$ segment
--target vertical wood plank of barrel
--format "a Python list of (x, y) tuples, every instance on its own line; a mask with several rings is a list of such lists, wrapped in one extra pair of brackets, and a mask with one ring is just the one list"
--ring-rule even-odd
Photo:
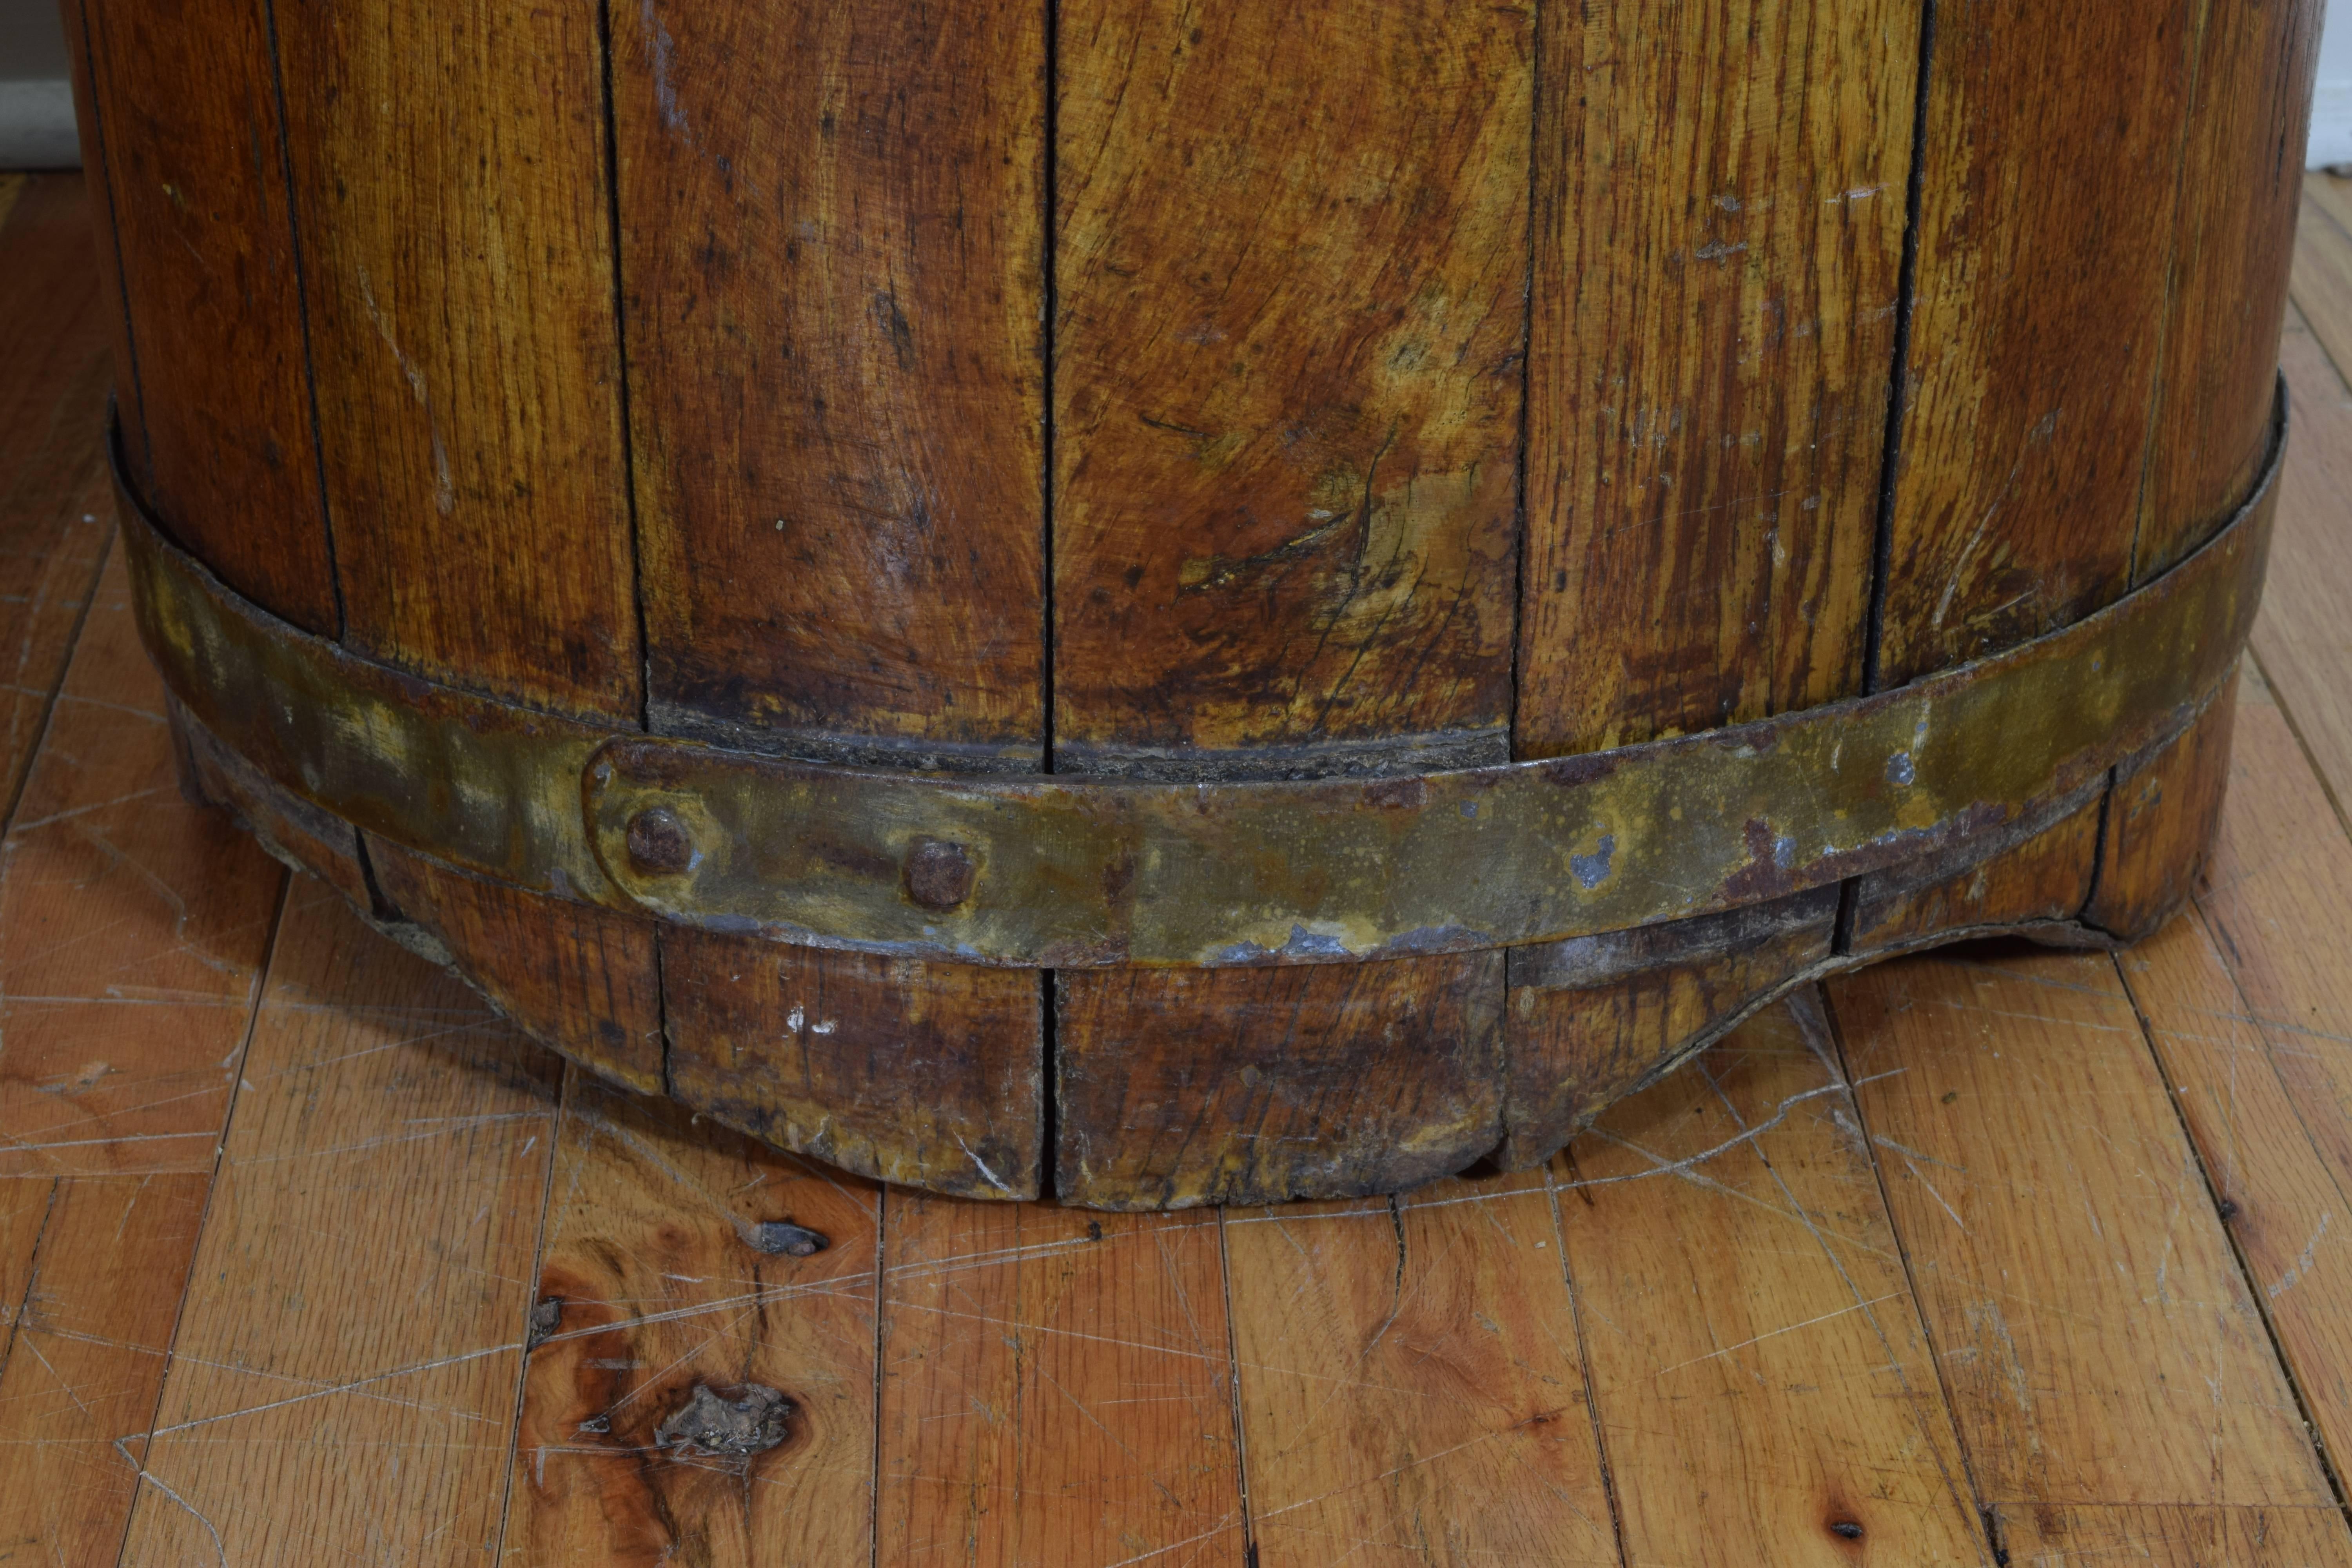
[[(1889, 381), (1893, 368), (1920, 35), (1919, 0), (1747, 0), (1727, 8), (1644, 4), (1545, 16), (1537, 140), (1528, 397), (1528, 517), (1514, 742), (1520, 757), (1573, 753), (1745, 721), (1848, 696), (1861, 690)], [(1605, 1103), (1828, 952), (1834, 900), (1694, 923), (1685, 956), (1674, 925), (1634, 938), (1624, 954), (1591, 941), (1530, 948), (1513, 954), (1504, 1163), (1517, 1167), (1546, 1158)]]
[[(1044, 10), (1032, 7), (691, 7), (650, 0), (614, 33), (614, 111), (654, 729), (894, 766), (1037, 769), (1044, 763)], [(984, 1195), (1035, 1195), (1044, 1132), (1042, 989), (1033, 973), (887, 963), (854, 954), (671, 932), (661, 973), (678, 1094), (731, 1124), (892, 1180)]]
[(2249, 493), (2264, 455), (2298, 203), (2321, 7), (2316, 0), (2206, 0), (2197, 36), (2194, 90), (2180, 179), (2157, 416), (2133, 564), (2135, 583), (2155, 576), (2193, 550)]
[(614, 112), (653, 728), (774, 745), (775, 730), (909, 747), (908, 765), (1039, 769), (1044, 738), (1044, 6), (843, 6), (805, 0), (748, 7), (646, 0), (614, 26)]
[(1366, 963), (1203, 970), (1143, 968), (1060, 972), (1057, 1012), (1055, 1188), (1066, 1201), (1115, 1209), (1346, 1197), (1412, 1188), (1466, 1168), (1500, 1142), (1503, 952)]
[[(147, 439), (140, 412), (135, 363), (122, 285), (120, 241), (113, 220), (105, 140), (98, 113), (90, 24), (85, 0), (59, 0), (60, 21), (69, 59), (79, 145), (82, 152), (93, 243), (91, 248), (99, 289), (108, 319), (118, 419), (125, 449), (144, 458)], [(53, 296), (37, 285), (24, 289), (23, 299), (47, 301)]]
[(121, 268), (128, 340), (118, 379), (133, 481), (173, 532), (231, 587), (308, 630), (331, 637), (341, 630), (309, 388), (297, 238), (289, 205), (276, 79), (260, 0), (84, 0), (91, 52), (89, 100), (110, 208)]
[(1055, 362), (1055, 732), (1059, 771), (1097, 771), (1097, 753), (1132, 747), (1223, 749), (1502, 728), (1509, 706), (1533, 25), (1527, 4), (1467, 9), (1428, 0), (1333, 0), (1201, 12), (1172, 0), (1070, 0), (1059, 6)]
[[(1927, 90), (1916, 271), (1892, 507), (1886, 521), (1876, 689), (1885, 689), (2066, 626), (2118, 597), (2128, 586), (2165, 368), (2162, 340), (2201, 0), (2165, 0), (2131, 13), (2080, 7), (2041, 16), (1974, 0), (1940, 4)], [(1989, 858), (1962, 881), (1998, 893), (1991, 905), (1932, 888), (1869, 900), (1872, 930), (1917, 938), (1968, 923), (1971, 907), (2051, 910), (2091, 887), (2099, 837), (2095, 828), (2051, 834)], [(2023, 161), (2011, 150), (2030, 142), (2041, 151)]]
[[(1064, 772), (1309, 768), (1328, 742), (1415, 740), (1436, 748), (1408, 767), (1505, 758), (1510, 699), (1533, 34), (1532, 8), (1339, 0), (1206, 13), (1161, 0), (1079, 0), (1058, 7), (1054, 509), (1055, 768)], [(1234, 970), (1194, 977), (1071, 972), (1059, 980), (1057, 1189), (1071, 1200), (1113, 1207), (1383, 1190), (1443, 1175), (1481, 1154), (1496, 1136), (1502, 963), (1478, 954), (1364, 966), (1345, 978)], [(1348, 1128), (1337, 1063), (1353, 1063), (1396, 1104), (1427, 1103), (1442, 1126), (1402, 1140), (1387, 1125)], [(1246, 1081), (1233, 1112), (1202, 1119), (1165, 1089), (1231, 1075)], [(1245, 1103), (1280, 1107), (1286, 1135), (1332, 1141), (1318, 1155), (1259, 1145)]]
[(365, 848), (381, 898), (401, 915), (440, 940), (464, 975), (522, 1030), (607, 1079), (646, 1095), (667, 1092), (656, 933), (653, 922), (590, 905), (545, 898), (460, 872), (370, 835)]
[(2117, 597), (2127, 585), (2156, 390), (2197, 0), (2159, 0), (2140, 7), (2011, 8), (1985, 0), (1941, 0), (1929, 67), (1916, 272), (1875, 685), (1882, 689), (2064, 626)]
[(2233, 678), (2183, 732), (2131, 767), (2120, 770), (2102, 826), (2104, 839), (2095, 887), (2084, 912), (2085, 921), (2128, 942), (2150, 936), (2193, 892), (2215, 846), (2228, 781), (2238, 686)]
[(345, 8), (321, 0), (280, 0), (276, 16), (328, 491), (345, 601), (347, 647), (433, 679), (563, 712), (637, 721), (641, 696), (607, 195), (600, 47), (593, 7), (482, 5), (456, 17), (419, 0)]
[(1528, 395), (1528, 515), (1515, 742), (1524, 758), (1580, 752), (1739, 722), (1850, 696), (1861, 690), (1874, 529), (1903, 250), (1921, 0), (1748, 0), (1706, 7), (1643, 3), (1545, 12), (1540, 73)]
[(875, 1179), (977, 1198), (1028, 1199), (1042, 1193), (1044, 1013), (1039, 977), (1034, 971), (910, 961), (768, 942), (759, 938), (672, 928), (661, 941), (661, 977), (669, 1092), (696, 1110), (778, 1147), (811, 1155)]

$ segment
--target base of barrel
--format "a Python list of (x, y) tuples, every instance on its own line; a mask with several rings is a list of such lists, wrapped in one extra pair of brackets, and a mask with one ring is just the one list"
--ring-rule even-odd
[(1725, 913), (1529, 948), (1360, 963), (1205, 971), (1118, 968), (1062, 974), (866, 957), (693, 931), (514, 890), (373, 839), (282, 790), (172, 706), (184, 790), (235, 815), (273, 855), (334, 885), (382, 931), (457, 972), (525, 1032), (590, 1070), (639, 1092), (670, 1095), (722, 1125), (877, 1179), (977, 1198), (1039, 1198), (1113, 1211), (1348, 1197), (1398, 1191), (1464, 1171), (1541, 1164), (1612, 1103), (1670, 1073), (1759, 1010), (1832, 974), (1931, 946), (1996, 935), (2071, 947), (2119, 947), (2154, 932), (2188, 897), (2213, 841), (2227, 768), (2234, 679), (2182, 731), (2000, 837), (1854, 881)]

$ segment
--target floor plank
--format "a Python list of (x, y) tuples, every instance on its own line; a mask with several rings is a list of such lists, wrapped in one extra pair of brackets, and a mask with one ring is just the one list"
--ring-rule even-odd
[[(574, 1069), (558, 1142), (538, 1289), (540, 1344), (530, 1353), (503, 1563), (698, 1563), (717, 1568), (771, 1562), (865, 1563), (871, 1552), (878, 1189), (700, 1122), (682, 1108), (634, 1096)], [(781, 1442), (748, 1454), (681, 1449), (672, 1422), (702, 1386), (731, 1405), (753, 1398), (752, 1384), (790, 1400)], [(828, 1244), (810, 1256), (779, 1252), (781, 1234), (762, 1226), (790, 1223), (817, 1233)]]
[(163, 1381), (167, 1350), (204, 1215), (209, 1173), (61, 1180), (33, 1270), (30, 1290), (0, 1385), (0, 1563), (102, 1563), (115, 1561), (130, 1516), (144, 1444)]
[(882, 1563), (1019, 1564), (1074, 1568), (1133, 1560), (1174, 1568), (1234, 1563), (1243, 1552), (1241, 1494), (1223, 1271), (1213, 1212), (1097, 1215), (1054, 1205), (971, 1202), (893, 1189), (888, 1195), (878, 1531)]
[(0, 205), (0, 802), (14, 802), (32, 758), (104, 552), (111, 500), (100, 436), (110, 378), (109, 312), (120, 306), (103, 292), (92, 258), (87, 186), (79, 175), (17, 176)]
[(163, 689), (136, 638), (121, 563), (110, 561), (79, 640), (45, 742), (0, 855), (0, 1173), (199, 1172), (211, 1170), (285, 874), (220, 814), (187, 804), (179, 795), (162, 708)]
[(2140, 1506), (2004, 1509), (1997, 1520), (2011, 1568), (2110, 1568), (2118, 1563), (2141, 1563), (2152, 1568), (2338, 1568), (2352, 1561), (2341, 1512), (2332, 1508), (2210, 1508)]
[[(2330, 1169), (2271, 1056), (2275, 1047), (2304, 1048), (2291, 1034), (2275, 1041), (2252, 1016), (2201, 912), (2193, 912), (2120, 959), (2120, 968), (2218, 1198), (2228, 1226), (2303, 1401), (2329, 1452), (2352, 1456), (2352, 1228), (2344, 1177)], [(2246, 810), (2242, 790), (2230, 809)]]
[(2263, 1037), (2271, 1061), (2337, 1190), (2352, 1193), (2352, 957), (2343, 940), (2352, 910), (2352, 840), (2331, 821), (2326, 799), (2284, 717), (2260, 683), (2249, 680), (2242, 692), (2228, 801), (2214, 858), (2198, 901), (2229, 976)]
[(2352, 205), (2345, 199), (2352, 181), (2343, 181), (2316, 171), (2304, 175), (2305, 198), (2299, 213), (2291, 278), (2291, 298), (2337, 366), (2352, 365)]
[(1859, 1546), (1873, 1560), (1920, 1564), (1988, 1562), (1969, 1479), (1867, 1152), (1859, 1145), (1849, 1097), (1810, 992), (1797, 1005), (1769, 1008), (1686, 1071), (1614, 1108), (1558, 1164), (1561, 1219), (1582, 1319), (1602, 1437), (1617, 1487), (1631, 1563), (1819, 1564)]
[(2105, 955), (2000, 950), (1997, 963), (1968, 949), (1885, 963), (1830, 986), (1859, 1100), (1981, 1498), (1988, 1504), (2125, 1503), (2322, 1506), (2333, 1499), (2198, 1166), (2112, 963)]
[(35, 1251), (49, 1214), (56, 1189), (56, 1179), (40, 1176), (0, 1179), (0, 1373), (4, 1373), (9, 1349), (30, 1286)]
[(128, 1563), (382, 1562), (425, 1565), (488, 1562), (495, 1552), (555, 1122), (557, 1059), (521, 1039), (455, 981), (364, 929), (332, 892), (306, 879), (296, 886), (259, 1014), (165, 1384), (126, 1551)]
[(2282, 369), (2288, 384), (2294, 424), (2281, 479), (2269, 575), (2251, 645), (2257, 658), (2328, 784), (2340, 815), (2352, 803), (2352, 551), (2346, 542), (2347, 497), (2352, 497), (2352, 392), (2313, 333), (2292, 318), (2281, 349)]
[(1232, 1211), (1225, 1220), (1252, 1528), (1259, 1568), (1520, 1562), (1596, 1565), (1619, 1562), (1588, 1403), (1571, 1300), (1562, 1278), (1558, 1226), (1541, 1171), (1491, 1182), (1444, 1182), (1403, 1197)]

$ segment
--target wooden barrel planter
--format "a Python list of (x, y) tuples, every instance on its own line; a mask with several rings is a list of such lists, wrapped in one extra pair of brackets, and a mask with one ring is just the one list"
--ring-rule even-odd
[(1128, 1208), (1364, 1194), (1549, 1158), (1589, 1119), (1790, 988), (1884, 955), (1988, 931), (2104, 945), (2150, 932), (2182, 899), (2212, 836), (2286, 416), (2273, 377), (2317, 17), (2314, 0), (2025, 5), (1978, 0), (1056, 1), (846, 5), (824, 0), (520, 6), (496, 0), (68, 0), (88, 148), (124, 305), (115, 437), (124, 547), (191, 788), (586, 1068), (853, 1171), (945, 1192)]

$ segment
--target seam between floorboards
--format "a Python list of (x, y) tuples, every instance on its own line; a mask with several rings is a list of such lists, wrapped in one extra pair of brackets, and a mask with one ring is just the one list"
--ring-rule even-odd
[(520, 1457), (520, 1443), (532, 1357), (539, 1346), (533, 1340), (532, 1322), (541, 1297), (550, 1238), (553, 1189), (558, 1177), (566, 1121), (570, 1113), (579, 1068), (566, 1060), (558, 1086), (557, 1100), (551, 1126), (541, 1216), (535, 1238), (532, 1271), (529, 1279), (524, 1321), (510, 1423), (508, 1460), (502, 1471), (499, 1525), (492, 1564), (505, 1563), (515, 1476)]
[[(226, 1145), (241, 1096), (246, 1063), (269, 990), (294, 885), (294, 873), (281, 868), (265, 961), (257, 973), (247, 1026), (234, 1058), (236, 1063), (220, 1126), (214, 1162), (206, 1182), (204, 1202), (189, 1256), (188, 1268), (165, 1349), (163, 1364), (145, 1431), (115, 1440), (114, 1447), (128, 1458), (122, 1446), (133, 1435), (144, 1439), (139, 1458), (131, 1461), (137, 1476), (129, 1507), (125, 1510), (115, 1561), (119, 1567), (125, 1562), (141, 1503), (150, 1489), (162, 1485), (152, 1479), (145, 1462), (151, 1458), (153, 1431), (172, 1385), (179, 1337), (189, 1296), (197, 1286), (196, 1267), (209, 1226), (226, 1158)], [(215, 1528), (200, 1515), (194, 1516), (210, 1530)]]
[(1622, 1513), (1601, 1415), (1589, 1344), (1560, 1215), (1559, 1190), (1552, 1173), (1555, 1161), (1565, 1156), (1572, 1160), (1566, 1146), (1544, 1162), (1541, 1170), (1554, 1229), (1553, 1245), (1558, 1255), (1559, 1274), (1570, 1317), (1570, 1328), (1577, 1348), (1579, 1375), (1595, 1447), (1595, 1456), (1618, 1562), (1624, 1565), (1632, 1564), (1625, 1541)]
[(1885, 1170), (1853, 1084), (1854, 1075), (1843, 1027), (1835, 1003), (1824, 983), (1812, 981), (1845, 1087), (1845, 1100), (1853, 1115), (1905, 1281), (1906, 1299), (1934, 1373), (1941, 1408), (1951, 1434), (1968, 1495), (1977, 1512), (1979, 1542), (1988, 1563), (2007, 1563), (2008, 1554), (1998, 1534), (1997, 1517), (1975, 1472), (1974, 1459), (1961, 1428), (1955, 1401), (1933, 1327), (1922, 1304), (1918, 1278), (1907, 1242), (1895, 1218)]
[[(2263, 1331), (2264, 1340), (2293, 1399), (2310, 1451), (2334, 1497), (2336, 1512), (2352, 1526), (2352, 1508), (2347, 1508), (2347, 1493), (2294, 1363), (2286, 1350), (2237, 1236), (2221, 1213), (2225, 1198), (2190, 1125), (2179, 1095), (2170, 1089), (2177, 1080), (2168, 1072), (2154, 1030), (2117, 953), (2108, 955), (2159, 1081), (2159, 1087), (2174, 1116), (2212, 1211)], [(2223, 965), (2249, 1021), (2254, 1017), (2253, 1008), (2226, 961)], [(2263, 1043), (2264, 1064), (2276, 1072), (2268, 1038), (2258, 1022), (2250, 1024)], [(2322, 1161), (2322, 1168), (2341, 1202), (2346, 1195)], [(2296, 1109), (2298, 1129), (2311, 1138)], [(2201, 921), (2203, 910), (2192, 910)]]

